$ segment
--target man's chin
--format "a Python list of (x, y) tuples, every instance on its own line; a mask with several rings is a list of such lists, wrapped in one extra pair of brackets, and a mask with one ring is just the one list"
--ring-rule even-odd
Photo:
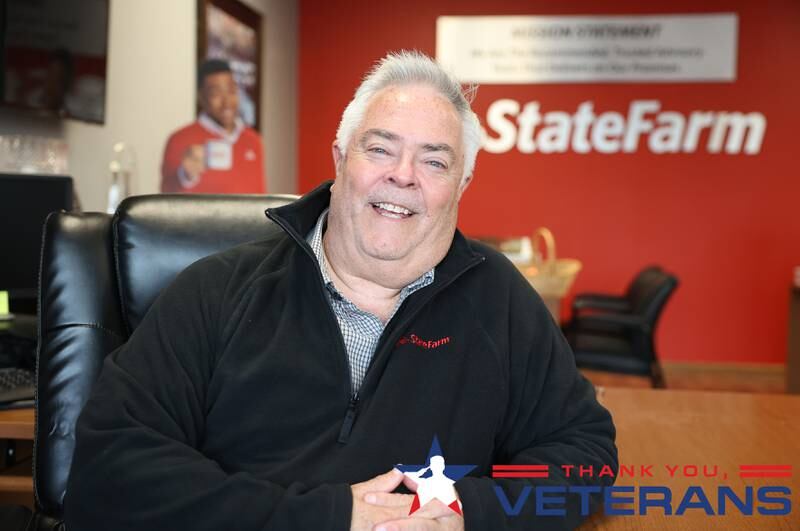
[(368, 249), (366, 254), (375, 260), (386, 262), (396, 263), (405, 259), (409, 256), (409, 249), (389, 248), (391, 249), (383, 248), (375, 248), (373, 249)]
[(407, 238), (398, 239), (369, 241), (364, 241), (362, 247), (364, 254), (375, 260), (395, 263), (402, 260), (410, 259), (414, 245), (410, 245)]
[(232, 130), (235, 126), (236, 123), (235, 118), (229, 119), (228, 118), (222, 119), (212, 116), (212, 119), (221, 127), (226, 130)]

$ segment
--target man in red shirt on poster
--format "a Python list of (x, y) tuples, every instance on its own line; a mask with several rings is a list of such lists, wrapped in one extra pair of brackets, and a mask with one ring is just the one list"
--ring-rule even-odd
[(259, 133), (244, 124), (238, 113), (239, 100), (238, 88), (229, 65), (225, 60), (210, 59), (203, 62), (198, 73), (198, 84), (199, 100), (202, 112), (195, 122), (174, 132), (170, 137), (165, 148), (162, 169), (161, 191), (169, 193), (182, 192), (207, 193), (265, 193), (266, 189), (263, 167), (263, 149)]

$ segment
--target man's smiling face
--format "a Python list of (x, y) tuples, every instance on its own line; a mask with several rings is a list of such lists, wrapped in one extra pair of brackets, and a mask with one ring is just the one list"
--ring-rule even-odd
[(462, 125), (457, 111), (437, 90), (425, 85), (389, 86), (376, 94), (367, 107), (364, 118), (352, 137), (344, 155), (334, 146), (337, 177), (332, 192), (329, 229), (337, 230), (339, 244), (353, 247), (346, 254), (354, 259), (395, 261), (404, 259), (411, 267), (430, 262), (428, 269), (440, 261), (449, 249), (456, 226), (458, 201), (467, 183), (462, 183), (463, 165)]

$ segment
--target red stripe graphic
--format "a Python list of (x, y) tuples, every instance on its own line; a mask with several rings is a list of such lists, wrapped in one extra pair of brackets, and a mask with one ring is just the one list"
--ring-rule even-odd
[(549, 465), (514, 465), (508, 464), (506, 465), (492, 465), (492, 478), (549, 478)]
[(492, 475), (493, 478), (549, 478), (549, 472), (493, 472)]
[(545, 471), (549, 470), (549, 465), (492, 465), (493, 470), (528, 470)]
[(792, 477), (792, 465), (772, 465), (768, 464), (764, 465), (754, 465), (740, 465), (740, 472), (739, 476), (743, 478), (750, 477)]

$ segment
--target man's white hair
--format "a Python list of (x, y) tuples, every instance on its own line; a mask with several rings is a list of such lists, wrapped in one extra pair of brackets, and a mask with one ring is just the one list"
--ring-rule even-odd
[(403, 50), (395, 53), (390, 53), (378, 62), (365, 77), (344, 111), (336, 135), (336, 141), (341, 153), (345, 155), (353, 134), (363, 121), (366, 110), (373, 96), (386, 87), (416, 84), (424, 84), (432, 87), (453, 104), (461, 119), (464, 154), (464, 169), (462, 177), (462, 183), (472, 175), (481, 141), (481, 129), (480, 122), (470, 106), (476, 87), (471, 86), (464, 90), (456, 78), (447, 72), (436, 62), (421, 52)]

